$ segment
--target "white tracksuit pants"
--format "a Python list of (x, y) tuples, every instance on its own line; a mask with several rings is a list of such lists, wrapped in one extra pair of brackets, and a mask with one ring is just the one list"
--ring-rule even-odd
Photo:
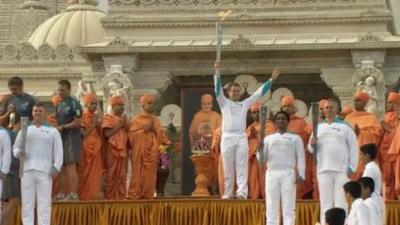
[(225, 176), (224, 181), (224, 185), (225, 189), (222, 198), (226, 199), (229, 198), (233, 198), (233, 194), (235, 170), (236, 168), (236, 177), (237, 187), (236, 197), (240, 196), (246, 198), (248, 197), (248, 140), (246, 135), (241, 135), (239, 136), (230, 136), (226, 137), (222, 136), (221, 141), (221, 153), (223, 161), (224, 174)]
[(348, 205), (347, 205), (343, 188), (343, 185), (350, 180), (345, 172), (330, 171), (325, 171), (317, 174), (320, 198), (320, 224), (325, 225), (325, 212), (331, 208), (336, 207), (343, 208), (347, 212)]
[(30, 171), (25, 171), (21, 180), (21, 186), (22, 208), (22, 221), (24, 225), (34, 225), (34, 221), (35, 215), (34, 211), (37, 198), (37, 205), (38, 225), (51, 225), (51, 205), (52, 201), (51, 197), (52, 189), (52, 177), (48, 173), (32, 170), (28, 170)]
[(296, 179), (294, 170), (287, 170), (271, 171), (267, 170), (265, 181), (266, 183), (266, 213), (267, 225), (280, 225), (280, 204), (282, 201), (283, 225), (295, 225), (296, 209), (295, 207), (296, 203)]

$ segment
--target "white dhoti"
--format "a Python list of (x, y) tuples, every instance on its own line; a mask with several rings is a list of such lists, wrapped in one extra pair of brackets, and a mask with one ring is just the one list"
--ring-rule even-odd
[(240, 135), (242, 136), (230, 136), (226, 137), (222, 136), (221, 141), (221, 153), (223, 161), (224, 174), (225, 176), (224, 181), (224, 185), (225, 189), (222, 198), (226, 199), (229, 198), (233, 198), (233, 192), (235, 176), (235, 170), (236, 174), (237, 189), (236, 196), (239, 197), (247, 198), (248, 194), (248, 141), (247, 136)]
[(267, 171), (265, 180), (266, 184), (266, 201), (267, 211), (266, 215), (267, 219), (267, 225), (280, 225), (280, 203), (282, 198), (282, 203), (283, 225), (295, 225), (295, 218), (296, 214), (295, 210), (296, 198), (296, 183), (295, 172), (292, 170), (284, 170), (280, 171)]
[(343, 185), (349, 181), (349, 179), (345, 172), (331, 171), (325, 171), (317, 174), (320, 197), (320, 223), (323, 225), (325, 224), (325, 212), (333, 207), (337, 207), (342, 208), (347, 212), (348, 207), (346, 202), (345, 195), (343, 188)]
[(51, 225), (51, 206), (52, 200), (51, 196), (52, 190), (52, 177), (48, 173), (32, 170), (28, 171), (24, 171), (23, 177), (21, 178), (22, 212), (22, 220), (24, 225), (34, 225), (35, 218), (35, 214), (34, 210), (35, 208), (36, 200), (37, 198), (37, 205), (38, 225)]

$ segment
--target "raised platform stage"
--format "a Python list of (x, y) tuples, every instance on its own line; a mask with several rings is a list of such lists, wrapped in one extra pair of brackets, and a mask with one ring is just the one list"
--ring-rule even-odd
[[(223, 200), (212, 198), (208, 199), (200, 198), (164, 198), (147, 201), (107, 201), (85, 202), (76, 202), (54, 203), (52, 217), (52, 225), (265, 225), (265, 203), (261, 200)], [(298, 201), (297, 206), (297, 212), (296, 225), (314, 225), (319, 217), (319, 207), (318, 202), (312, 201)], [(387, 225), (400, 225), (400, 201), (391, 201), (386, 203), (386, 217)], [(18, 214), (16, 225), (22, 224)]]

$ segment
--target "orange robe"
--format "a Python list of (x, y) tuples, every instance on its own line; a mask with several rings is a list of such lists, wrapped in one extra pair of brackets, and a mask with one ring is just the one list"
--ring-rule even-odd
[(222, 129), (220, 125), (213, 133), (213, 137), (211, 149), (211, 154), (213, 161), (213, 171), (217, 171), (216, 172), (212, 174), (212, 183), (217, 183), (218, 185), (219, 193), (222, 197), (224, 190), (224, 177), (222, 161), (221, 153), (221, 149), (220, 145), (221, 143)]
[(302, 118), (295, 115), (292, 115), (288, 126), (288, 130), (300, 136), (303, 142), (304, 149), (305, 153), (306, 164), (305, 165), (305, 182), (297, 185), (296, 191), (297, 199), (304, 199), (306, 194), (313, 190), (313, 158), (312, 154), (307, 151), (308, 139), (309, 141), (309, 135), (307, 131), (307, 125), (306, 121)]
[[(131, 163), (132, 167), (132, 179), (130, 182), (129, 191), (128, 195), (130, 199), (152, 199), (156, 190), (157, 170), (159, 155), (159, 148), (161, 144), (166, 144), (167, 140), (165, 132), (159, 119), (153, 114), (143, 112), (139, 114), (132, 120), (129, 131), (129, 140), (132, 147)], [(146, 126), (150, 126), (151, 123), (155, 131), (149, 131), (145, 132), (143, 128)]]
[(191, 145), (193, 145), (195, 140), (200, 137), (199, 130), (200, 126), (205, 123), (207, 123), (211, 125), (211, 132), (213, 132), (220, 126), (222, 122), (222, 118), (220, 114), (214, 111), (205, 112), (203, 111), (198, 111), (194, 116), (190, 126), (189, 133), (190, 141)]
[[(103, 150), (104, 164), (105, 173), (104, 182), (104, 198), (107, 200), (122, 200), (126, 198), (126, 188), (128, 151), (127, 152), (128, 136), (127, 131), (124, 127), (119, 129), (116, 133), (107, 139), (105, 138)], [(119, 125), (122, 119), (123, 118), (108, 114), (103, 119), (101, 128), (104, 135), (104, 129), (111, 129)]]
[[(83, 139), (82, 157), (81, 158), (78, 167), (78, 173), (79, 179), (78, 190), (79, 198), (82, 200), (96, 200), (98, 196), (100, 191), (102, 172), (102, 141), (99, 127), (96, 127), (86, 136)], [(85, 130), (90, 128), (93, 124), (93, 120), (97, 117), (95, 113), (84, 111), (82, 118), (82, 126)]]
[(386, 199), (393, 200), (395, 199), (395, 176), (394, 172), (395, 166), (395, 160), (392, 160), (391, 156), (388, 151), (393, 141), (397, 125), (399, 124), (399, 119), (396, 111), (386, 112), (383, 122), (387, 124), (390, 130), (384, 132), (382, 140), (379, 147), (379, 162), (380, 168), (382, 172), (385, 187), (385, 191), (384, 196), (385, 194)]
[[(345, 117), (345, 119), (352, 125), (353, 129), (358, 125), (360, 131), (358, 135), (358, 143), (360, 147), (366, 144), (375, 144), (378, 146), (382, 136), (382, 130), (380, 122), (377, 117), (373, 114), (368, 112), (362, 111), (355, 111)], [(361, 159), (359, 160), (357, 169), (355, 173), (352, 178), (352, 180), (358, 180), (362, 175), (365, 166)]]
[(400, 121), (395, 129), (393, 140), (389, 149), (388, 154), (391, 161), (393, 162), (394, 166), (393, 172), (394, 174), (394, 194), (397, 198), (397, 200), (400, 200)]
[[(257, 159), (257, 153), (259, 146), (260, 125), (259, 122), (255, 121), (247, 128), (248, 141), (249, 145), (249, 170), (248, 177), (249, 195), (251, 199), (265, 198), (265, 175), (266, 167), (260, 165)], [(265, 129), (265, 136), (269, 135), (275, 132), (276, 128), (272, 121), (268, 120), (267, 119)], [(257, 132), (255, 134), (251, 132), (253, 126)]]

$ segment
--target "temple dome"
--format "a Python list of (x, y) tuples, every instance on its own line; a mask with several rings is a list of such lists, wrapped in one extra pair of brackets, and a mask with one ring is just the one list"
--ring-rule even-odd
[(97, 8), (97, 1), (89, 0), (80, 0), (78, 1), (69, 1), (73, 3), (66, 8), (66, 10), (56, 15), (42, 23), (34, 32), (29, 39), (29, 41), (35, 48), (39, 48), (42, 44), (47, 44), (54, 48), (62, 44), (64, 44), (71, 48), (78, 46), (100, 42), (104, 35), (104, 30), (100, 22), (101, 18), (106, 14)]

